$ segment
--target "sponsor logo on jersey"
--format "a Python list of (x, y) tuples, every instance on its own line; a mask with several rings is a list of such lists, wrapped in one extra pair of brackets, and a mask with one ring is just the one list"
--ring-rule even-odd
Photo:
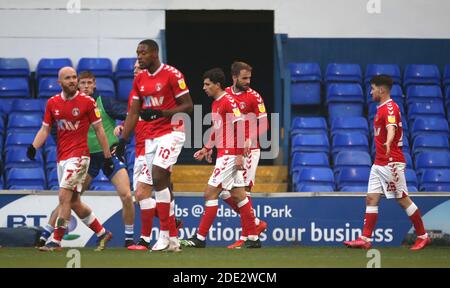
[(72, 114), (75, 118), (76, 117), (80, 114), (80, 112), (79, 108), (75, 107), (77, 108), (73, 108), (72, 110)]
[(73, 122), (63, 119), (61, 119), (57, 121), (58, 128), (61, 130), (66, 130), (73, 131), (78, 129), (79, 127), (80, 121)]
[(164, 96), (159, 97), (149, 96), (144, 96), (143, 98), (144, 102), (143, 104), (143, 108), (154, 107), (158, 107), (162, 105), (164, 100)]
[(389, 115), (388, 116), (388, 122), (391, 123), (396, 123), (396, 119), (395, 116)]
[(184, 80), (185, 79), (179, 79), (178, 82), (179, 88), (183, 90), (186, 89), (186, 84)]
[(265, 113), (266, 112), (265, 105), (263, 104), (258, 104), (258, 108), (260, 113)]

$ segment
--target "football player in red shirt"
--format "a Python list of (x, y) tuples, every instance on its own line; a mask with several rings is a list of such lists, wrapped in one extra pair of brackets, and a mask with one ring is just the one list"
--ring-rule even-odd
[(47, 103), (42, 127), (38, 132), (32, 144), (28, 147), (27, 156), (33, 160), (37, 149), (44, 145), (53, 124), (57, 124), (57, 165), (59, 182), (60, 186), (58, 216), (56, 222), (53, 239), (44, 246), (40, 247), (41, 251), (61, 250), (60, 243), (67, 229), (72, 208), (83, 222), (93, 230), (99, 238), (97, 250), (103, 250), (107, 242), (112, 238), (112, 234), (104, 228), (87, 205), (81, 202), (80, 195), (86, 177), (90, 159), (90, 154), (87, 142), (88, 127), (93, 126), (105, 157), (104, 168), (105, 173), (110, 175), (113, 171), (114, 165), (105, 133), (101, 121), (101, 116), (94, 99), (78, 91), (78, 81), (76, 71), (71, 67), (64, 67), (59, 71), (58, 80), (62, 88), (62, 92), (50, 98)]
[[(220, 68), (215, 68), (205, 72), (203, 79), (203, 88), (207, 95), (214, 99), (212, 106), (212, 112), (213, 130), (207, 145), (212, 143), (217, 149), (217, 156), (215, 168), (208, 182), (208, 185), (204, 194), (205, 202), (205, 211), (200, 221), (199, 227), (195, 236), (189, 239), (181, 241), (183, 245), (189, 247), (202, 248), (206, 247), (206, 240), (210, 228), (217, 214), (219, 193), (223, 190), (228, 190), (237, 206), (243, 227), (248, 234), (245, 242), (244, 247), (249, 248), (260, 248), (261, 244), (256, 229), (254, 212), (251, 203), (248, 198), (244, 189), (245, 185), (243, 173), (244, 171), (244, 150), (248, 150), (250, 145), (246, 140), (243, 144), (239, 143), (240, 139), (243, 139), (245, 131), (239, 132), (239, 123), (244, 122), (241, 112), (236, 101), (223, 89), (225, 81), (225, 76), (223, 72)], [(201, 149), (211, 150), (212, 146)]]
[(124, 154), (126, 142), (129, 138), (138, 121), (139, 117), (148, 122), (145, 129), (145, 156), (148, 168), (151, 174), (155, 191), (156, 207), (160, 222), (160, 232), (158, 242), (152, 247), (152, 251), (180, 251), (178, 232), (176, 228), (175, 217), (169, 217), (175, 206), (170, 204), (173, 200), (173, 195), (169, 188), (171, 171), (172, 167), (176, 162), (185, 141), (184, 125), (183, 121), (172, 121), (172, 116), (178, 113), (191, 113), (193, 109), (192, 99), (182, 73), (172, 66), (159, 62), (159, 47), (155, 41), (148, 39), (140, 42), (137, 48), (137, 56), (140, 66), (143, 70), (136, 76), (133, 85), (133, 100), (122, 131), (122, 137), (116, 150), (116, 154), (120, 156)]
[(374, 101), (381, 103), (377, 108), (377, 112), (374, 121), (374, 138), (376, 149), (376, 154), (374, 163), (371, 170), (368, 186), (368, 192), (366, 198), (366, 211), (362, 236), (355, 240), (343, 242), (347, 247), (356, 248), (370, 249), (372, 245), (372, 236), (378, 217), (378, 204), (383, 193), (387, 199), (395, 198), (399, 204), (405, 211), (409, 217), (416, 231), (417, 239), (411, 250), (419, 250), (428, 245), (431, 241), (425, 229), (419, 209), (409, 197), (405, 175), (405, 159), (402, 150), (402, 144), (403, 134), (401, 113), (399, 107), (390, 97), (390, 91), (393, 85), (393, 81), (391, 77), (386, 75), (379, 75), (371, 78), (371, 94)]

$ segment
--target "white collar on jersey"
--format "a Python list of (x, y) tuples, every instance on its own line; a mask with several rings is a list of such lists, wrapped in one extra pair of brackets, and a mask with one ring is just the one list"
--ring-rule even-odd
[(153, 76), (153, 77), (159, 73), (163, 68), (164, 64), (162, 62), (161, 64), (158, 68), (153, 74), (151, 73), (147, 70), (147, 72), (149, 76)]
[(214, 100), (216, 101), (220, 100), (223, 96), (227, 94), (224, 90), (223, 94), (222, 94), (217, 98)]
[(81, 93), (77, 90), (76, 94), (70, 99), (68, 99), (66, 98), (64, 93), (62, 90), (61, 94), (60, 94), (63, 100), (67, 101), (69, 100), (69, 101), (73, 99), (79, 95)]
[(378, 106), (377, 105), (377, 109), (378, 109), (389, 102), (393, 100), (391, 98), (387, 100)]

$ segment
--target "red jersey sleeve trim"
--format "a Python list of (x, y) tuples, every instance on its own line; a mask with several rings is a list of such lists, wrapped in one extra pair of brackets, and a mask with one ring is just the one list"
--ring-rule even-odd
[(50, 126), (48, 123), (44, 122), (42, 122), (42, 125), (45, 126)]
[(102, 119), (100, 119), (96, 120), (96, 121), (91, 123), (91, 125), (96, 125), (102, 121)]
[(175, 94), (175, 98), (178, 98), (184, 95), (185, 94), (189, 93), (189, 90), (185, 90), (187, 91), (183, 91), (176, 95)]

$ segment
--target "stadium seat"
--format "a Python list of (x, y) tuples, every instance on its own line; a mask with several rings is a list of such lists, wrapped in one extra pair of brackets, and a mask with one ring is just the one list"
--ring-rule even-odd
[(10, 146), (23, 146), (25, 147), (29, 145), (33, 142), (35, 135), (35, 133), (31, 132), (18, 132), (14, 133), (12, 132), (8, 132), (6, 138), (5, 145), (5, 149), (6, 149)]
[(356, 185), (352, 186), (345, 186), (341, 187), (340, 192), (359, 192), (366, 193), (368, 189), (367, 185)]
[(304, 184), (298, 184), (300, 185), (296, 185), (295, 192), (334, 192), (334, 186), (330, 185), (322, 185)]
[(59, 190), (59, 184), (57, 172), (57, 168), (52, 168), (54, 169), (47, 170), (47, 187), (48, 187), (52, 190), (53, 187), (57, 187), (56, 191), (58, 188)]
[[(56, 149), (52, 149), (47, 151), (46, 150), (47, 154), (45, 155), (46, 171), (51, 170), (57, 167), (57, 156)], [(48, 138), (53, 138), (51, 137), (50, 137)]]
[(311, 153), (305, 152), (307, 153), (295, 153), (293, 156), (291, 163), (291, 173), (296, 173), (297, 171), (298, 173), (301, 168), (310, 167), (329, 167), (329, 160), (327, 154), (326, 154), (322, 152), (309, 152)]
[(106, 97), (115, 97), (116, 93), (115, 94), (115, 89), (113, 80), (109, 78), (96, 78), (96, 89), (101, 96)]
[(42, 152), (41, 150), (37, 150), (35, 161), (28, 159), (27, 154), (27, 147), (14, 146), (16, 147), (10, 147), (5, 155), (5, 161), (4, 165), (6, 172), (10, 169), (15, 167), (20, 168), (24, 168), (43, 167), (44, 162)]
[(2, 173), (0, 175), (0, 189), (4, 189), (4, 185), (3, 176), (1, 175)]
[(38, 97), (41, 98), (49, 98), (61, 92), (61, 87), (58, 82), (58, 79), (55, 77), (41, 77), (39, 81), (38, 88)]
[(23, 113), (36, 112), (43, 112), (42, 109), (42, 101), (39, 100), (41, 99), (15, 99), (13, 103), (12, 104), (10, 113), (11, 112), (19, 112)]
[(417, 117), (428, 117), (441, 118), (445, 118), (445, 113), (444, 106), (440, 103), (435, 102), (433, 103), (422, 103), (418, 102), (420, 103), (411, 103), (408, 107), (408, 121), (410, 125), (412, 125)]
[(418, 153), (425, 152), (441, 151), (442, 152), (450, 152), (450, 147), (448, 137), (446, 137), (442, 135), (418, 135), (414, 140), (412, 151), (413, 155), (417, 155)]
[(90, 71), (94, 74), (96, 78), (101, 77), (107, 77), (112, 78), (113, 76), (112, 63), (110, 59), (106, 58), (81, 58), (78, 63), (77, 69), (78, 73), (82, 72), (83, 71)]
[(326, 121), (324, 117), (296, 117), (292, 120), (291, 129), (291, 136), (293, 136), (297, 134), (324, 134), (326, 135), (328, 131), (328, 127)]
[(331, 151), (334, 161), (336, 156), (339, 152), (347, 150), (358, 151), (362, 151), (369, 152), (369, 147), (368, 140), (366, 135), (359, 133), (336, 133), (332, 139), (332, 151)]
[(450, 170), (448, 167), (443, 169), (428, 169), (424, 171), (420, 179), (420, 190), (423, 191), (450, 192)]
[(419, 187), (419, 184), (417, 176), (414, 170), (412, 169), (405, 169), (405, 177), (407, 184), (408, 187), (412, 186), (417, 187)]
[(324, 134), (307, 134), (303, 135), (302, 134), (292, 137), (292, 146), (291, 153), (298, 152), (323, 152), (329, 155), (329, 142), (328, 137)]
[(444, 135), (445, 137), (449, 137), (449, 125), (446, 119), (442, 118), (417, 118), (414, 122), (410, 131), (412, 140), (414, 141), (415, 137), (419, 135)]
[(413, 169), (413, 163), (410, 153), (405, 152), (403, 151), (404, 156), (405, 158), (406, 164), (406, 168), (409, 169)]
[(372, 160), (368, 152), (360, 151), (341, 151), (336, 155), (334, 165), (334, 172), (335, 174), (339, 172), (343, 167), (365, 167), (370, 168), (372, 165)]
[[(5, 122), (3, 118), (1, 116), (0, 119), (0, 136), (3, 136), (5, 133), (5, 126), (4, 122)], [(1, 153), (3, 151), (0, 151), (0, 155)], [(2, 139), (3, 141), (3, 138)]]
[(290, 89), (291, 105), (317, 105), (321, 104), (321, 86), (320, 82), (313, 82), (309, 83), (301, 82), (296, 83), (292, 83)]
[(7, 187), (10, 189), (12, 185), (21, 186), (39, 186), (46, 187), (46, 181), (45, 174), (43, 168), (11, 168), (7, 173)]
[(27, 79), (29, 78), (30, 72), (29, 64), (26, 58), (0, 58), (0, 77), (23, 77)]
[(325, 185), (334, 187), (334, 177), (333, 172), (330, 168), (318, 167), (312, 167), (308, 168), (300, 169), (302, 170), (298, 174), (296, 179), (294, 179), (297, 185), (303, 184), (314, 185)]
[(403, 84), (405, 88), (410, 85), (414, 85), (429, 84), (440, 85), (441, 79), (439, 70), (437, 66), (435, 65), (408, 64), (405, 67)]
[(415, 167), (417, 175), (420, 177), (424, 170), (429, 169), (448, 169), (450, 166), (450, 152), (422, 152), (415, 157)]
[(24, 78), (10, 78), (2, 77), (4, 78), (0, 78), (0, 97), (7, 97), (11, 98), (16, 97), (30, 97), (30, 91), (28, 79)]
[(96, 184), (91, 186), (91, 189), (95, 191), (114, 191), (117, 189), (110, 183), (96, 183)]
[(367, 136), (369, 135), (369, 130), (367, 120), (365, 117), (351, 116), (347, 117), (335, 117), (331, 123), (331, 128), (330, 132), (332, 137), (337, 133), (351, 133), (358, 132)]
[(359, 64), (347, 64), (335, 63), (331, 63), (327, 65), (325, 76), (325, 83), (336, 82), (354, 82), (362, 84), (362, 75), (361, 68)]
[(134, 166), (135, 158), (135, 150), (134, 148), (132, 149), (127, 149), (126, 152), (125, 157), (127, 162), (127, 166), (131, 168), (135, 167)]
[(320, 82), (322, 81), (322, 77), (320, 67), (318, 63), (289, 63), (288, 66), (290, 73), (291, 81), (300, 82)]
[(401, 80), (401, 75), (399, 66), (395, 64), (368, 64), (366, 67), (365, 80), (365, 84), (369, 86), (370, 86), (370, 81), (374, 76), (382, 74), (391, 76), (395, 84), (400, 84)]
[(46, 189), (45, 185), (12, 185), (7, 189), (12, 190), (44, 190)]
[(105, 176), (102, 170), (100, 170), (99, 174), (92, 180), (91, 187), (92, 187), (107, 183), (110, 183), (109, 179)]
[(442, 105), (444, 101), (442, 93), (440, 86), (434, 85), (414, 85), (408, 87), (406, 91), (406, 100), (409, 105), (419, 102), (431, 103), (434, 102), (439, 103)]
[(118, 80), (122, 78), (134, 78), (134, 65), (136, 61), (136, 58), (119, 58), (116, 67), (115, 78)]
[(31, 112), (27, 113), (19, 112), (11, 112), (8, 118), (7, 132), (13, 131), (18, 132), (37, 132), (42, 125), (43, 118), (43, 114), (40, 112)]
[(371, 168), (367, 167), (342, 167), (336, 175), (337, 189), (340, 190), (345, 186), (363, 186), (367, 185), (369, 178)]
[(40, 78), (45, 77), (57, 77), (60, 69), (67, 66), (69, 67), (73, 67), (72, 61), (68, 58), (43, 58), (39, 60), (36, 70), (36, 79), (39, 83)]
[(117, 90), (118, 96), (117, 94), (117, 99), (123, 101), (128, 101), (130, 93), (132, 89), (133, 81), (135, 79), (131, 78), (121, 78), (117, 80)]
[(358, 84), (348, 83), (344, 84), (340, 83), (334, 83), (327, 86), (327, 95), (326, 102), (328, 106), (329, 117), (330, 123), (332, 119), (337, 117), (356, 116), (363, 116), (363, 110), (364, 98), (361, 86)]

